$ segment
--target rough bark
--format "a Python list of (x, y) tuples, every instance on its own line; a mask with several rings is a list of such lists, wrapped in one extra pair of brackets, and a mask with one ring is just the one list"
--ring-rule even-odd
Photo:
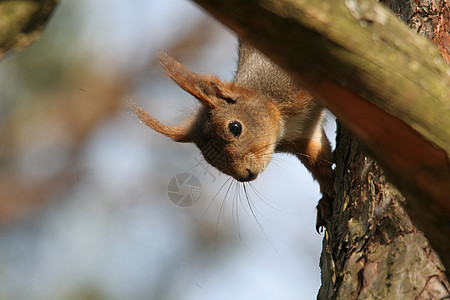
[[(419, 225), (434, 248), (438, 252), (446, 267), (450, 268), (450, 183), (450, 174), (448, 158), (450, 151), (450, 69), (435, 47), (427, 40), (414, 33), (383, 6), (371, 0), (322, 1), (318, 0), (252, 0), (248, 1), (228, 0), (195, 0), (215, 17), (252, 43), (292, 74), (335, 114), (382, 167), (389, 178), (408, 199), (406, 209), (415, 224)], [(446, 1), (438, 2), (436, 6), (440, 27), (432, 34), (435, 41), (440, 41), (440, 49), (448, 49), (448, 35), (445, 31), (448, 15), (448, 5)], [(417, 27), (424, 31), (430, 22), (423, 9), (416, 12), (417, 16)], [(410, 3), (403, 0), (402, 5)]]
[(39, 38), (45, 25), (58, 2), (58, 0), (45, 0), (23, 1), (16, 1), (0, 0), (0, 58), (8, 51), (17, 48), (24, 48)]
[[(321, 259), (322, 275), (322, 285), (317, 299), (443, 299), (449, 297), (449, 285), (441, 262), (425, 237), (412, 223), (404, 208), (405, 199), (396, 188), (387, 182), (384, 173), (376, 163), (366, 156), (357, 143), (343, 128), (339, 126), (338, 130), (336, 154), (336, 185), (338, 196), (333, 206), (333, 218), (329, 224), (323, 243), (323, 250)], [(420, 6), (404, 1), (386, 1), (390, 8), (409, 25), (425, 36), (431, 39), (438, 35), (441, 22), (439, 15), (428, 15), (417, 11), (435, 12), (429, 6), (435, 4), (422, 2)]]
[(450, 6), (448, 0), (426, 0), (420, 1), (398, 0), (383, 0), (379, 2), (383, 2), (388, 8), (398, 16), (401, 20), (415, 31), (432, 41), (437, 46), (446, 62), (450, 64)]
[(405, 199), (395, 187), (388, 182), (382, 170), (373, 160), (369, 158), (347, 131), (339, 127), (337, 136), (336, 159), (336, 184), (337, 196), (333, 206), (333, 213), (325, 234), (321, 259), (322, 283), (317, 299), (442, 299), (450, 296), (448, 283), (442, 263), (423, 234), (412, 223), (403, 206)]

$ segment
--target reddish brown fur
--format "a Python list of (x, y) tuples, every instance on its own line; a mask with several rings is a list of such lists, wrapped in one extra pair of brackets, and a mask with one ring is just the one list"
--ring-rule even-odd
[(131, 103), (136, 116), (146, 125), (150, 127), (156, 131), (178, 142), (192, 142), (189, 136), (189, 125), (179, 126), (180, 127), (174, 126), (168, 126), (163, 124), (157, 120), (151, 115), (146, 111), (135, 103)]
[[(328, 213), (329, 201), (334, 196), (331, 147), (321, 126), (323, 115), (323, 109), (308, 92), (300, 88), (292, 78), (247, 43), (240, 42), (239, 67), (233, 82), (222, 82), (217, 77), (207, 74), (200, 75), (190, 71), (167, 55), (160, 56), (162, 66), (166, 74), (182, 88), (200, 101), (202, 105), (198, 112), (189, 122), (182, 126), (165, 126), (141, 108), (134, 104), (136, 115), (143, 123), (161, 133), (179, 142), (194, 142), (202, 152), (206, 161), (221, 171), (240, 181), (254, 180), (266, 167), (275, 151), (292, 153), (298, 157), (319, 183), (323, 197), (318, 207), (318, 226), (324, 225), (324, 219)], [(230, 124), (240, 124), (240, 130), (237, 135), (231, 131)]]

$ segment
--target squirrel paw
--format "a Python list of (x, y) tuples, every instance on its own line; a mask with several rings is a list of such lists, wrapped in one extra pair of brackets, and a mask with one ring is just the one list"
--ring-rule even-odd
[(327, 195), (323, 195), (323, 196), (319, 201), (317, 206), (316, 207), (317, 211), (316, 222), (316, 230), (320, 235), (323, 231), (323, 228), (327, 226), (326, 225), (331, 213), (331, 209), (330, 209), (333, 198), (331, 196)]

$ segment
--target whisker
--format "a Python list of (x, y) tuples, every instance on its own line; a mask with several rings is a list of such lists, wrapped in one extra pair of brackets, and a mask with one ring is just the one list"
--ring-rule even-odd
[[(252, 153), (258, 156), (269, 156), (273, 154), (272, 147), (272, 146), (276, 145), (276, 143), (272, 143), (261, 147), (261, 148), (252, 151)], [(333, 163), (327, 160), (320, 158), (315, 158), (318, 159), (320, 162), (325, 163), (330, 165), (334, 164)], [(311, 158), (311, 156), (307, 154), (303, 153), (297, 153), (296, 155), (308, 158)], [(294, 142), (290, 142), (294, 145), (296, 144)], [(266, 152), (268, 153), (263, 153), (267, 151), (265, 150), (271, 150)]]
[(285, 213), (285, 211), (278, 208), (273, 205), (273, 201), (272, 201), (266, 196), (257, 190), (255, 186), (249, 182), (249, 185), (252, 190), (257, 197), (265, 204), (269, 207), (279, 212)]
[[(241, 240), (242, 241), (241, 233), (240, 228), (239, 216), (239, 212), (237, 204), (237, 198), (238, 186), (236, 183), (236, 181), (234, 181), (235, 185), (234, 186), (234, 190), (232, 206), (232, 215), (234, 227), (238, 235), (240, 241)], [(236, 218), (234, 218), (234, 216), (236, 213)]]
[(227, 198), (228, 194), (230, 190), (233, 185), (234, 181), (232, 180), (229, 185), (223, 198), (222, 201), (219, 212), (218, 221), (219, 224), (221, 214), (225, 225), (225, 221), (226, 217), (224, 208), (225, 202)]
[(214, 201), (217, 197), (224, 187), (232, 178), (233, 177), (229, 177), (222, 185), (218, 191), (210, 202), (208, 206), (203, 214), (201, 218), (202, 221), (209, 210), (212, 205)]
[[(223, 198), (222, 201), (219, 211), (219, 212), (216, 224), (215, 241), (215, 245), (217, 245), (217, 241), (219, 229), (219, 226), (221, 215), (223, 215), (223, 220), (225, 224), (224, 204), (227, 197), (229, 191), (232, 186), (233, 182), (234, 181), (231, 181)], [(225, 183), (229, 182), (231, 178), (231, 177), (225, 182)]]
[[(236, 214), (237, 222), (238, 236), (240, 241), (245, 245), (247, 249), (252, 250), (242, 237), (240, 226), (239, 216), (238, 199), (241, 204), (241, 207), (244, 208), (242, 201), (240, 190), (240, 182), (239, 182), (235, 180), (235, 196), (234, 194), (235, 200), (234, 198), (236, 205)], [(245, 209), (244, 210), (246, 213)]]
[[(316, 158), (316, 160), (318, 160), (323, 163), (330, 165), (332, 165), (334, 164), (330, 161), (320, 158)], [(298, 153), (295, 155), (303, 156), (301, 157), (311, 158), (311, 156), (304, 153)]]
[(280, 170), (285, 171), (281, 165), (275, 161), (276, 162), (272, 161), (271, 164), (279, 168)]
[(253, 216), (257, 215), (257, 214), (264, 218), (266, 220), (270, 220), (263, 214), (262, 214), (260, 210), (258, 210), (257, 206), (254, 205), (249, 196), (246, 186), (246, 182), (243, 182), (243, 186), (245, 197), (246, 195), (247, 203), (248, 203), (250, 208), (253, 208), (252, 211)]
[[(245, 183), (243, 183), (243, 187), (245, 196), (246, 197), (248, 206), (253, 216), (253, 217), (257, 224), (261, 232), (265, 238), (269, 243), (278, 255), (279, 254), (276, 248), (265, 232), (263, 227), (256, 216), (255, 211), (253, 210), (251, 202), (249, 198)], [(257, 212), (261, 214), (258, 210)]]
[[(242, 208), (247, 215), (248, 217), (252, 217), (251, 216), (247, 210), (246, 210), (243, 202), (242, 199), (241, 194), (239, 189), (238, 191), (237, 196), (241, 205)], [(239, 188), (241, 185), (239, 182), (238, 184)]]
[(292, 166), (297, 165), (290, 160), (284, 157), (285, 156), (284, 154), (286, 153), (277, 153), (273, 156), (272, 161), (272, 162), (276, 162), (280, 161), (284, 163), (287, 163)]

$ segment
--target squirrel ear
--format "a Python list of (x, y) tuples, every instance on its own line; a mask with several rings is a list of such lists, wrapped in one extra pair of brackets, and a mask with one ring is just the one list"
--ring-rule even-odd
[(195, 97), (208, 107), (213, 108), (217, 106), (214, 102), (214, 98), (218, 93), (220, 81), (217, 77), (207, 74), (200, 75), (190, 71), (181, 64), (166, 54), (163, 53), (158, 55), (163, 69), (167, 76), (180, 86), (183, 89)]
[(178, 142), (193, 142), (190, 132), (190, 127), (188, 123), (183, 126), (168, 126), (161, 123), (145, 110), (130, 100), (130, 105), (133, 111), (133, 114), (141, 120), (141, 122), (150, 127), (156, 131)]

